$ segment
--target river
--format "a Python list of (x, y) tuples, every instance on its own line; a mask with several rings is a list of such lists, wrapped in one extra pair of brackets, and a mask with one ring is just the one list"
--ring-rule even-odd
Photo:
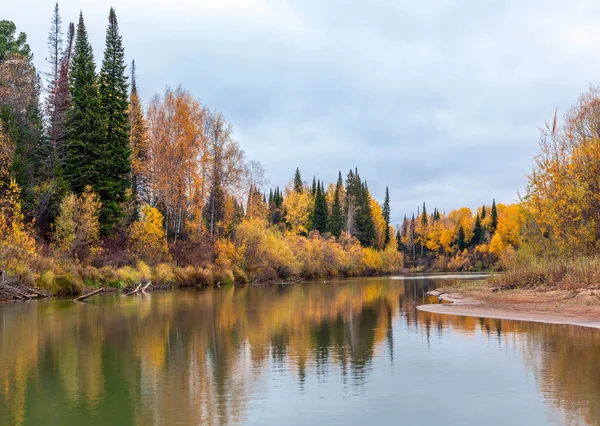
[(572, 326), (442, 315), (417, 311), (416, 306), (426, 301), (426, 292), (463, 277), (425, 276), (413, 278), (366, 278), (295, 284), (166, 292), (133, 297), (100, 295), (85, 302), (54, 300), (0, 305), (0, 425), (9, 425), (257, 425), (497, 425), (600, 424), (600, 330)]

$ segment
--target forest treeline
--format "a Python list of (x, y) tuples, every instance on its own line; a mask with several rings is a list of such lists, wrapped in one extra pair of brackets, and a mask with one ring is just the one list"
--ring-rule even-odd
[(543, 134), (542, 149), (526, 195), (520, 203), (507, 205), (492, 203), (473, 210), (462, 208), (445, 213), (423, 206), (395, 228), (390, 222), (390, 195), (386, 187), (384, 203), (377, 202), (355, 167), (329, 184), (317, 177), (305, 181), (298, 168), (287, 186), (265, 190), (268, 184), (261, 162), (248, 159), (233, 135), (232, 126), (220, 112), (210, 109), (181, 86), (155, 95), (144, 109), (137, 87), (135, 62), (127, 66), (115, 9), (110, 9), (102, 62), (97, 68), (82, 12), (76, 25), (63, 26), (57, 3), (52, 16), (48, 40), (48, 73), (37, 72), (26, 36), (10, 21), (0, 21), (0, 256), (3, 274), (55, 293), (80, 293), (84, 285), (127, 286), (145, 279), (158, 283), (186, 285), (398, 273), (409, 267), (416, 270), (467, 271), (509, 269), (515, 265), (524, 246), (538, 254), (585, 247), (592, 254), (598, 240), (594, 214), (598, 198), (590, 157), (596, 154), (595, 145), (576, 144), (573, 135), (578, 133), (581, 141), (596, 141), (594, 112), (599, 99), (595, 90), (581, 100), (570, 114), (563, 130), (555, 123)]

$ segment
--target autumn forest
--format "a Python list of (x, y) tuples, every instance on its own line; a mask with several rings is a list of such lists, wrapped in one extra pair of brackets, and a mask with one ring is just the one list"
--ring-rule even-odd
[[(303, 176), (301, 170), (291, 170), (287, 186), (270, 188), (261, 162), (247, 158), (224, 115), (203, 104), (184, 87), (168, 88), (145, 103), (138, 93), (136, 63), (127, 64), (115, 9), (109, 11), (104, 52), (97, 66), (82, 12), (76, 24), (64, 25), (57, 3), (52, 17), (48, 38), (48, 72), (39, 72), (33, 64), (33, 53), (17, 23), (0, 20), (0, 257), (3, 276), (48, 294), (77, 295), (86, 287), (128, 288), (147, 281), (164, 286), (190, 286), (407, 273), (413, 271), (507, 271), (507, 276), (529, 283), (551, 278), (560, 282), (574, 263), (595, 268), (600, 236), (598, 224), (600, 160), (600, 91), (591, 88), (561, 120), (556, 115), (541, 134), (540, 151), (528, 180), (527, 192), (514, 204), (495, 203), (493, 195), (475, 211), (466, 207), (449, 210), (424, 203), (397, 224), (392, 224), (390, 206), (390, 194), (386, 187), (384, 200), (375, 200), (357, 164), (344, 171), (330, 170), (327, 176)], [(564, 260), (549, 267), (548, 259), (553, 256)]]

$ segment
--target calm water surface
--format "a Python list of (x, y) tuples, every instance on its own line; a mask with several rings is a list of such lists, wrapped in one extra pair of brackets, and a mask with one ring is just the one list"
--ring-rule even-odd
[(93, 298), (87, 303), (48, 301), (0, 305), (0, 425), (190, 425), (233, 424), (266, 425), (495, 425), (600, 424), (600, 330), (569, 326), (451, 316), (419, 312), (415, 306), (424, 302), (426, 292), (458, 278), (426, 277), (415, 279), (376, 278), (277, 286), (163, 293), (134, 298), (106, 296)]

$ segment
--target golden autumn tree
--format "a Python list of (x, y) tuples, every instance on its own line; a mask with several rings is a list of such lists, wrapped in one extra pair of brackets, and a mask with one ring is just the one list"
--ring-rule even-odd
[(157, 208), (146, 205), (141, 208), (140, 218), (131, 225), (130, 230), (130, 249), (142, 260), (150, 264), (154, 264), (166, 260), (168, 256), (168, 248), (166, 234), (163, 225), (163, 216)]
[(21, 209), (20, 189), (14, 180), (11, 180), (7, 188), (4, 193), (0, 198), (0, 268), (11, 270), (22, 267), (37, 254), (37, 250), (35, 240), (32, 235), (32, 230), (24, 223), (24, 216)]
[(286, 213), (286, 220), (292, 232), (296, 234), (308, 234), (310, 227), (310, 218), (313, 207), (313, 199), (310, 194), (310, 192), (305, 190), (301, 192), (295, 191), (291, 185), (288, 185), (285, 191), (285, 195), (283, 203), (284, 209)]
[(563, 121), (559, 122), (557, 115), (542, 129), (538, 154), (535, 159), (534, 169), (529, 176), (525, 204), (531, 216), (530, 228), (534, 227), (543, 238), (538, 238), (536, 242), (546, 245), (546, 252), (550, 249), (567, 254), (591, 254), (598, 253), (600, 246), (600, 182), (597, 178), (600, 174), (600, 88), (592, 87), (588, 92), (583, 94), (566, 114)]
[(165, 231), (174, 241), (183, 236), (186, 224), (191, 227), (190, 232), (197, 235), (201, 230), (202, 210), (204, 206), (208, 190), (207, 186), (209, 159), (207, 144), (207, 137), (204, 131), (205, 120), (208, 112), (191, 94), (179, 86), (175, 91), (168, 87), (162, 97), (157, 95), (152, 99), (147, 116), (149, 144), (148, 181), (150, 205), (158, 206), (165, 219)]
[(99, 198), (88, 185), (80, 196), (71, 193), (62, 200), (59, 210), (59, 214), (54, 225), (54, 234), (55, 246), (59, 252), (67, 256), (88, 264), (101, 252), (100, 241), (100, 224), (99, 220), (101, 203)]

